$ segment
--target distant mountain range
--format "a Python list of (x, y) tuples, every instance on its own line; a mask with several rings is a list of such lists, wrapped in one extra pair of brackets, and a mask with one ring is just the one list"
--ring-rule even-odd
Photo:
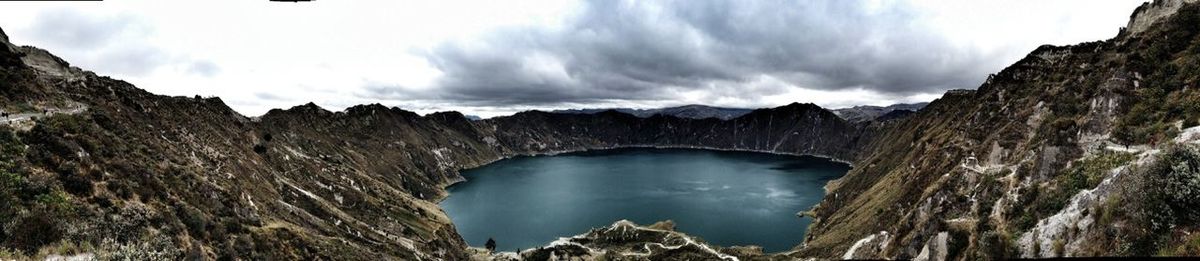
[(630, 114), (638, 117), (645, 118), (660, 114), (682, 118), (700, 119), (715, 118), (726, 120), (738, 117), (750, 113), (754, 109), (716, 107), (701, 105), (684, 105), (684, 106), (650, 109), (613, 108), (595, 109), (580, 109), (560, 110), (550, 111), (553, 113), (576, 114), (594, 114), (610, 110)]
[(851, 122), (862, 122), (876, 119), (895, 111), (903, 111), (916, 112), (928, 105), (928, 102), (920, 102), (922, 103), (902, 104), (896, 104), (888, 106), (857, 106), (849, 108), (835, 109), (832, 110), (835, 114), (844, 119)]
[[(651, 109), (613, 108), (555, 110), (550, 113), (577, 114), (594, 114), (610, 110), (630, 114), (644, 119), (655, 115), (663, 115), (684, 118), (698, 119), (715, 118), (726, 120), (735, 118), (751, 113), (755, 109), (717, 107), (701, 105), (687, 105), (683, 106)], [(887, 106), (858, 106), (847, 108), (830, 110), (838, 116), (850, 122), (856, 123), (874, 120), (895, 111), (915, 112), (926, 106), (927, 102), (907, 104), (898, 104)], [(908, 113), (897, 113), (888, 118), (905, 115)]]

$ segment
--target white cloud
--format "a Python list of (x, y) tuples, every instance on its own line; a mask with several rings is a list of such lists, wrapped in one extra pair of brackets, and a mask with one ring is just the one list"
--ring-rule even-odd
[[(140, 87), (160, 94), (220, 96), (243, 114), (258, 115), (271, 108), (288, 107), (310, 101), (335, 109), (361, 103), (380, 102), (416, 111), (459, 110), (469, 114), (491, 116), (538, 108), (630, 106), (646, 107), (695, 103), (741, 107), (775, 106), (793, 102), (813, 102), (828, 107), (922, 101), (938, 96), (936, 92), (921, 91), (899, 94), (859, 88), (816, 90), (772, 77), (753, 77), (748, 82), (714, 81), (705, 86), (671, 89), (676, 94), (640, 100), (600, 99), (549, 104), (520, 104), (504, 105), (448, 100), (417, 100), (406, 96), (370, 97), (368, 86), (387, 86), (421, 94), (445, 91), (438, 85), (447, 74), (426, 60), (438, 45), (453, 43), (466, 47), (495, 43), (477, 42), (502, 29), (527, 28), (560, 33), (581, 10), (582, 2), (562, 0), (511, 1), (318, 1), (307, 3), (223, 0), (162, 3), (154, 1), (57, 2), (0, 2), (0, 23), (15, 43), (43, 47), (78, 66), (132, 82)], [(897, 23), (921, 23), (932, 31), (911, 37), (944, 37), (954, 48), (976, 51), (989, 58), (983, 66), (997, 71), (1043, 43), (1066, 44), (1111, 38), (1141, 0), (1071, 0), (1053, 1), (1031, 0), (996, 1), (978, 0), (863, 0), (866, 15), (883, 13), (900, 4), (917, 11)], [(549, 83), (574, 81), (563, 67), (569, 61), (534, 50), (522, 60), (537, 80)], [(871, 43), (892, 51), (925, 51), (915, 46), (890, 46), (888, 40)], [(678, 37), (696, 37), (695, 32), (681, 31)], [(682, 42), (705, 44), (703, 37)], [(906, 54), (911, 55), (947, 55), (935, 52)], [(770, 34), (799, 34), (804, 32), (781, 31)]]

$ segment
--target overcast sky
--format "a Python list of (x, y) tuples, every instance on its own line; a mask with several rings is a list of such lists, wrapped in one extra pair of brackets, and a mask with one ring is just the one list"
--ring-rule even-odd
[(248, 117), (312, 101), (332, 111), (363, 103), (379, 103), (424, 113), (449, 109), (482, 116), (502, 115), (529, 109), (621, 107), (655, 107), (694, 104), (750, 108), (777, 106), (793, 102), (809, 102), (831, 108), (933, 100), (949, 89), (974, 89), (989, 75), (1011, 64), (1041, 44), (1067, 44), (1112, 38), (1142, 0), (881, 0), (647, 1), (557, 0), (317, 1), (308, 3), (279, 3), (262, 0), (216, 1), (134, 1), (108, 0), (101, 2), (0, 2), (0, 25), (15, 44), (40, 46), (87, 70), (121, 79), (158, 94), (219, 96)]

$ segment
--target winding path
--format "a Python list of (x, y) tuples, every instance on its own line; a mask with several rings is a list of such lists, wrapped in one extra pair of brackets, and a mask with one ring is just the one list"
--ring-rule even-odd
[(31, 121), (36, 117), (44, 117), (59, 114), (77, 114), (81, 112), (86, 111), (87, 107), (83, 106), (73, 108), (65, 109), (49, 108), (46, 113), (40, 112), (31, 112), (10, 114), (6, 117), (0, 117), (0, 126), (15, 125), (22, 123), (20, 122)]

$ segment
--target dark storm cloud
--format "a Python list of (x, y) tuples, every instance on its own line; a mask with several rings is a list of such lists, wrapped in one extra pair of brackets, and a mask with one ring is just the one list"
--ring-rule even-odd
[(779, 0), (747, 1), (694, 0), (681, 1), (613, 1), (594, 0), (585, 2), (584, 8), (561, 27), (535, 27), (509, 28), (493, 33), (479, 42), (451, 42), (442, 44), (423, 55), (444, 74), (434, 92), (416, 93), (386, 86), (369, 86), (370, 95), (400, 98), (438, 99), (487, 104), (539, 104), (612, 100), (649, 100), (678, 98), (680, 91), (697, 91), (750, 98), (782, 92), (782, 86), (753, 86), (753, 80), (769, 77), (803, 88), (823, 90), (868, 89), (891, 95), (936, 92), (952, 88), (973, 88), (986, 73), (986, 57), (975, 50), (956, 47), (918, 22), (914, 12), (902, 4), (872, 7), (866, 1), (846, 0), (791, 1)]
[(767, 74), (806, 88), (830, 90), (861, 87), (891, 93), (934, 91), (954, 87), (963, 88), (974, 83), (971, 78), (977, 78), (983, 56), (970, 50), (959, 50), (949, 45), (944, 38), (915, 23), (917, 17), (903, 6), (886, 6), (876, 10), (867, 7), (863, 1), (761, 1), (748, 3), (725, 1), (701, 1), (678, 5), (677, 15), (714, 42), (706, 51), (718, 56), (727, 64), (750, 73)]

